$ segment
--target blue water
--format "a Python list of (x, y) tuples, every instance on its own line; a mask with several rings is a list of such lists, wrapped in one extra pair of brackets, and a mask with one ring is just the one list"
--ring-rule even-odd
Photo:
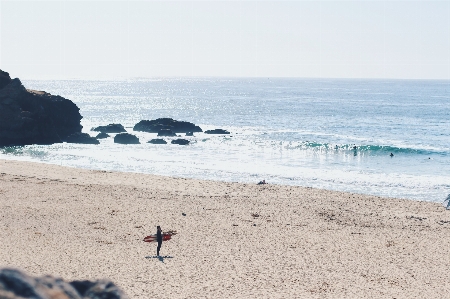
[[(95, 126), (120, 123), (142, 140), (140, 145), (114, 145), (112, 138), (100, 141), (100, 145), (57, 144), (48, 146), (30, 146), (0, 150), (0, 158), (42, 162), (84, 168), (136, 172), (214, 180), (254, 183), (262, 179), (273, 184), (297, 185), (360, 193), (438, 202), (443, 201), (450, 191), (450, 81), (295, 79), (277, 79), (198, 78), (194, 79), (140, 79), (125, 81), (23, 81), (27, 88), (42, 90), (68, 98), (77, 104), (83, 117), (83, 131), (95, 135), (90, 129)], [(218, 128), (228, 129), (233, 134), (225, 137), (198, 133), (193, 137), (182, 137), (192, 141), (189, 146), (146, 144), (157, 135), (131, 131), (134, 124), (144, 119), (149, 120), (165, 117), (196, 123), (204, 130)]]

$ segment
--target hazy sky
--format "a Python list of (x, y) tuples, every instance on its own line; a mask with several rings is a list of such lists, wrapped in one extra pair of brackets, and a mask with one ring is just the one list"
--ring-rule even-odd
[(0, 68), (10, 73), (12, 77), (27, 79), (111, 79), (141, 77), (182, 76), (307, 77), (320, 78), (365, 78), (450, 79), (450, 1), (201, 1), (40, 1), (0, 0)]

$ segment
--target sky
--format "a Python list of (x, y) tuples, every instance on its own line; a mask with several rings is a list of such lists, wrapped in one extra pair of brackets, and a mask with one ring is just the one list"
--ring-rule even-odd
[(450, 80), (450, 1), (373, 1), (368, 0), (348, 1), (244, 1), (144, 1), (42, 1), (0, 0), (0, 69), (22, 79), (128, 79), (140, 77), (269, 77), (434, 79)]

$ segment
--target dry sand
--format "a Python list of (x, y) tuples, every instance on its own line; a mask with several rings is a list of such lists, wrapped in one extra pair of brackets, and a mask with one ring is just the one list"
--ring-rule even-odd
[[(450, 298), (448, 279), (450, 267), (450, 214), (440, 204), (328, 191), (301, 187), (216, 182), (138, 174), (83, 170), (35, 163), (0, 160), (0, 267), (16, 267), (32, 275), (50, 274), (67, 280), (109, 278), (119, 285), (131, 298)], [(163, 258), (156, 258), (156, 244), (142, 242), (144, 236), (155, 233), (157, 224), (165, 230), (177, 230), (179, 234), (163, 244), (161, 251)]]

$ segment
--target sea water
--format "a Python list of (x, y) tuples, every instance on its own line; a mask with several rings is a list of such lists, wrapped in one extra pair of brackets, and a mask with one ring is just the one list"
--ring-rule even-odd
[[(90, 131), (93, 127), (115, 123), (123, 124), (128, 132), (140, 137), (140, 145), (116, 145), (111, 138), (100, 140), (100, 145), (63, 144), (0, 148), (0, 158), (40, 162), (82, 168), (155, 174), (159, 175), (255, 184), (264, 179), (270, 184), (297, 185), (350, 192), (437, 202), (443, 201), (450, 192), (450, 81), (372, 80), (302, 79), (275, 78), (163, 78), (159, 79), (137, 79), (121, 81), (23, 81), (26, 88), (41, 90), (70, 99), (81, 109), (83, 131), (94, 137), (98, 132)], [(133, 131), (133, 126), (141, 120), (151, 120), (163, 117), (190, 122), (200, 126), (203, 130), (221, 128), (230, 131), (231, 135), (212, 135), (197, 133), (190, 137), (178, 134), (191, 141), (188, 146), (172, 145), (167, 137), (168, 145), (147, 144), (149, 140), (156, 138), (156, 134)]]

